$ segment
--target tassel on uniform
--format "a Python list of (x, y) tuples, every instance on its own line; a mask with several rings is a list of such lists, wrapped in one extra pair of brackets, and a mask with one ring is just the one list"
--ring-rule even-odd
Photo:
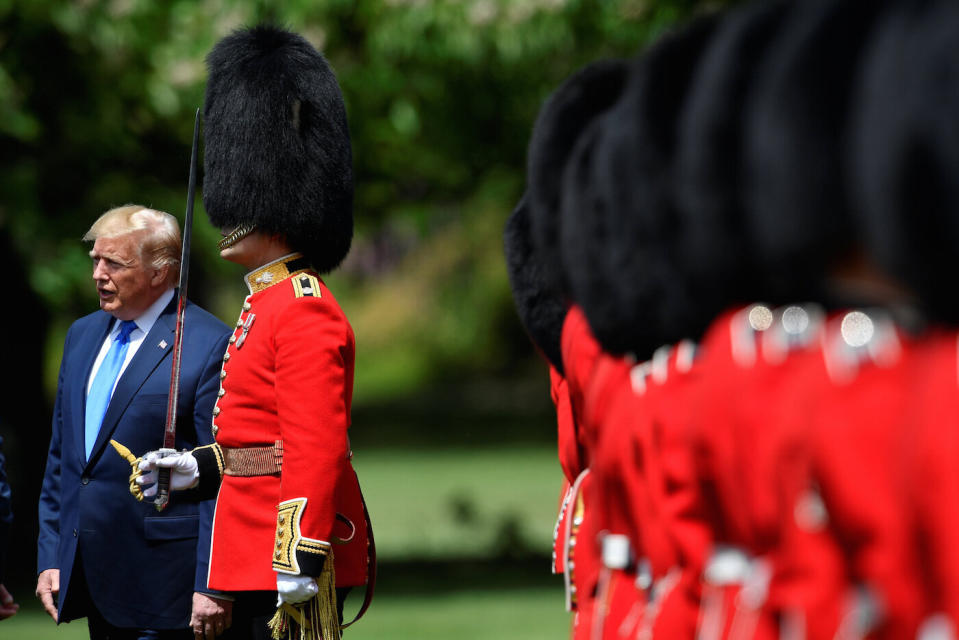
[[(332, 551), (329, 553), (321, 574), (317, 579), (319, 589), (317, 594), (308, 601), (294, 605), (286, 603), (279, 607), (269, 624), (273, 640), (340, 640), (341, 633), (335, 586), (335, 575)], [(299, 629), (299, 633), (295, 634), (295, 629)]]

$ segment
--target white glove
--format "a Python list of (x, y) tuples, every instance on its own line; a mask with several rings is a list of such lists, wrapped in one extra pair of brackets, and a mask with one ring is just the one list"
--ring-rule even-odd
[(190, 452), (179, 452), (168, 450), (160, 450), (147, 453), (140, 459), (138, 467), (143, 474), (136, 478), (136, 482), (141, 488), (147, 485), (152, 485), (143, 490), (143, 495), (150, 498), (156, 494), (156, 484), (158, 477), (157, 468), (167, 468), (171, 470), (170, 483), (171, 490), (182, 490), (192, 488), (198, 484), (199, 478), (198, 462)]
[(293, 575), (277, 573), (277, 584), (278, 598), (277, 607), (284, 603), (293, 604), (297, 604), (308, 600), (318, 593), (318, 586), (316, 581), (313, 577), (301, 575)]

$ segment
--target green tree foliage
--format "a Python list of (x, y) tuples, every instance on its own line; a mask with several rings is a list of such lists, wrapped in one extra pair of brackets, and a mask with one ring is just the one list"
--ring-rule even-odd
[[(268, 20), (296, 29), (327, 55), (337, 72), (347, 102), (354, 146), (357, 234), (352, 254), (330, 283), (356, 328), (358, 347), (355, 405), (361, 408), (412, 394), (427, 386), (477, 378), (507, 378), (523, 367), (544, 375), (513, 314), (501, 252), (502, 225), (524, 186), (526, 145), (533, 120), (547, 94), (578, 67), (599, 57), (631, 56), (659, 33), (712, 3), (688, 0), (201, 0), (0, 0), (0, 257), (7, 280), (8, 309), (0, 325), (7, 342), (5, 362), (17, 365), (18, 382), (2, 400), (0, 415), (19, 512), (17, 547), (31, 548), (36, 536), (28, 529), (49, 433), (48, 408), (56, 377), (63, 334), (70, 321), (97, 308), (86, 248), (79, 240), (95, 217), (111, 206), (137, 202), (183, 216), (193, 112), (202, 104), (206, 72), (203, 58), (215, 42), (235, 28)], [(212, 245), (218, 233), (208, 225), (198, 198), (191, 269), (191, 297), (230, 322), (244, 293), (237, 268), (218, 259)], [(31, 330), (22, 328), (23, 318), (34, 320)], [(448, 415), (466, 410), (454, 405)]]
[[(95, 216), (110, 206), (136, 201), (179, 214), (183, 211), (192, 110), (202, 103), (205, 78), (204, 56), (214, 42), (235, 28), (266, 20), (290, 26), (323, 50), (337, 71), (348, 104), (355, 156), (357, 244), (341, 278), (347, 305), (355, 295), (360, 317), (396, 297), (395, 286), (412, 297), (398, 300), (396, 311), (362, 327), (374, 349), (360, 352), (387, 366), (369, 380), (374, 388), (401, 390), (428, 380), (429, 372), (509, 366), (517, 343), (499, 252), (499, 229), (523, 185), (525, 150), (531, 124), (544, 97), (577, 67), (602, 56), (630, 56), (651, 38), (704, 4), (690, 0), (325, 0), (290, 0), (280, 3), (227, 0), (152, 2), (148, 0), (0, 0), (0, 223), (27, 266), (30, 288), (45, 302), (58, 329), (95, 305), (84, 247), (77, 241)], [(229, 319), (237, 297), (220, 293), (237, 288), (236, 271), (218, 260), (211, 246), (215, 234), (200, 213), (196, 226), (193, 295)], [(404, 290), (404, 273), (416, 272), (418, 292)], [(383, 354), (374, 347), (380, 343), (393, 346)], [(403, 317), (409, 323), (400, 327), (390, 316)], [(419, 251), (442, 255), (417, 259)], [(406, 370), (401, 380), (388, 372)]]

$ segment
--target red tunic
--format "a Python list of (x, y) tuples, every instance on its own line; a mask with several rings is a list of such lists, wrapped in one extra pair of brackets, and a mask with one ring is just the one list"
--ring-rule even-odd
[(552, 572), (558, 574), (566, 573), (564, 561), (566, 540), (564, 533), (572, 496), (572, 488), (578, 476), (583, 470), (582, 458), (577, 437), (577, 430), (567, 380), (550, 365), (551, 397), (556, 408), (557, 424), (558, 457), (564, 476), (559, 498), (557, 518), (553, 533)]
[(223, 363), (220, 397), (215, 408), (213, 430), (217, 443), (225, 448), (264, 447), (282, 440), (283, 454), (281, 474), (249, 477), (224, 476), (217, 500), (212, 541), (209, 587), (223, 591), (276, 590), (276, 572), (316, 574), (309, 570), (317, 564), (311, 561), (333, 549), (337, 586), (363, 585), (367, 578), (367, 530), (361, 494), (352, 465), (348, 435), (354, 368), (354, 337), (350, 324), (325, 284), (294, 254), (263, 267), (245, 277), (251, 292), (245, 302)]
[(863, 611), (873, 613), (865, 628), (854, 628), (852, 632), (886, 638), (914, 637), (923, 613), (921, 581), (910, 530), (910, 512), (902, 481), (906, 469), (902, 445), (914, 428), (907, 420), (917, 389), (917, 383), (927, 371), (921, 345), (901, 332), (883, 315), (852, 312), (832, 318), (825, 332), (821, 352), (826, 382), (818, 394), (819, 406), (812, 409), (813, 422), (810, 434), (813, 459), (812, 482), (819, 488), (828, 518), (828, 527), (844, 551), (848, 584), (853, 593), (870, 593), (873, 601), (866, 607), (848, 607), (845, 624), (861, 619)]
[[(684, 578), (677, 566), (680, 556), (703, 556), (707, 541), (702, 535), (700, 499), (688, 447), (687, 430), (690, 392), (696, 379), (693, 363), (694, 345), (685, 342), (677, 347), (660, 347), (651, 361), (634, 366), (622, 359), (603, 357), (597, 366), (587, 404), (589, 418), (600, 424), (599, 437), (592, 463), (597, 485), (597, 518), (610, 536), (624, 536), (632, 549), (634, 566), (622, 568), (624, 558), (606, 557), (610, 575), (602, 581), (605, 599), (596, 616), (606, 614), (601, 627), (603, 637), (616, 638), (627, 636), (693, 637), (698, 610), (695, 598), (677, 597)], [(685, 581), (697, 586), (699, 574), (694, 570)], [(687, 526), (690, 517), (697, 519), (697, 527)]]
[(584, 468), (577, 432), (577, 427), (569, 391), (569, 386), (565, 378), (554, 368), (550, 366), (551, 395), (556, 409), (557, 419), (558, 453), (559, 461), (568, 485), (572, 484)]
[(916, 560), (927, 570), (924, 615), (945, 614), (951, 622), (953, 629), (959, 628), (959, 513), (959, 501), (959, 336), (953, 332), (937, 332), (924, 339), (922, 366), (910, 407), (907, 423), (910, 427), (902, 448), (906, 461), (905, 483), (908, 498), (914, 509), (914, 546), (923, 553)]
[[(684, 341), (675, 347), (659, 349), (643, 371), (633, 371), (634, 387), (645, 388), (651, 404), (650, 425), (647, 435), (651, 461), (655, 463), (650, 474), (656, 480), (651, 486), (656, 508), (656, 518), (665, 534), (658, 547), (646, 546), (657, 580), (653, 606), (648, 617), (656, 637), (689, 638), (694, 636), (699, 611), (700, 577), (712, 540), (706, 521), (706, 514), (701, 487), (696, 476), (693, 451), (690, 445), (690, 426), (695, 408), (693, 400), (702, 382), (702, 371), (692, 343)], [(638, 373), (643, 373), (641, 384)]]
[(597, 436), (594, 425), (584, 424), (583, 419), (585, 410), (586, 394), (590, 386), (594, 372), (602, 351), (591, 330), (584, 314), (579, 307), (573, 305), (568, 312), (563, 327), (561, 337), (561, 348), (567, 383), (568, 394), (573, 416), (577, 426), (577, 442), (579, 443), (580, 463), (583, 469), (588, 468), (590, 461), (590, 452), (595, 443)]
[(703, 568), (702, 612), (699, 632), (702, 637), (777, 637), (782, 617), (777, 561), (782, 538), (782, 514), (795, 504), (797, 487), (806, 486), (804, 474), (801, 479), (791, 476), (804, 473), (805, 466), (795, 463), (809, 457), (804, 438), (794, 439), (795, 416), (808, 418), (807, 408), (790, 400), (801, 388), (798, 375), (818, 352), (818, 311), (791, 307), (775, 312), (757, 305), (720, 316), (704, 337), (699, 367), (702, 379), (691, 424), (696, 473), (702, 489), (704, 514), (713, 546), (711, 556)]
[(774, 421), (771, 464), (765, 476), (774, 478), (770, 507), (761, 513), (780, 510), (777, 528), (759, 527), (768, 533), (759, 539), (775, 543), (766, 555), (773, 571), (765, 606), (770, 632), (801, 633), (809, 638), (858, 637), (887, 638), (914, 637), (921, 617), (921, 588), (909, 532), (911, 519), (903, 491), (903, 437), (910, 429), (904, 420), (922, 370), (918, 347), (880, 317), (853, 312), (833, 314), (820, 333), (816, 349), (804, 351), (790, 372), (789, 383), (778, 399), (782, 409)]
[(590, 455), (596, 439), (595, 429), (584, 419), (585, 396), (601, 351), (580, 308), (573, 306), (566, 315), (561, 337), (561, 348), (572, 415), (576, 424), (581, 465), (583, 469), (574, 483), (567, 504), (565, 522), (561, 524), (560, 539), (563, 556), (570, 562), (564, 562), (567, 585), (567, 603), (574, 611), (573, 638), (588, 638), (592, 624), (592, 615), (600, 564), (600, 555), (597, 524), (590, 514), (591, 479), (589, 469)]
[[(594, 608), (590, 638), (632, 637), (645, 609), (645, 594), (637, 585), (637, 562), (642, 556), (636, 522), (642, 518), (639, 512), (648, 512), (649, 497), (645, 481), (641, 446), (636, 446), (631, 437), (635, 429), (634, 423), (646, 417), (641, 398), (634, 394), (630, 386), (630, 362), (602, 353), (597, 359), (585, 399), (585, 425), (596, 436), (591, 455), (591, 481), (586, 495), (590, 508), (589, 520), (600, 544), (609, 547), (613, 535), (628, 543), (629, 555), (624, 546), (616, 559), (612, 558), (608, 548), (603, 553), (603, 565), (599, 570), (597, 582), (597, 598)], [(647, 519), (642, 527), (652, 529), (653, 525)]]

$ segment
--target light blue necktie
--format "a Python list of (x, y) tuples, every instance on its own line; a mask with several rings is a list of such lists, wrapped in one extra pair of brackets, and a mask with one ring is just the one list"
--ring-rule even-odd
[(128, 350), (130, 333), (137, 327), (134, 321), (122, 321), (118, 332), (98, 370), (87, 396), (85, 418), (85, 448), (86, 458), (89, 459), (112, 395), (115, 384)]

